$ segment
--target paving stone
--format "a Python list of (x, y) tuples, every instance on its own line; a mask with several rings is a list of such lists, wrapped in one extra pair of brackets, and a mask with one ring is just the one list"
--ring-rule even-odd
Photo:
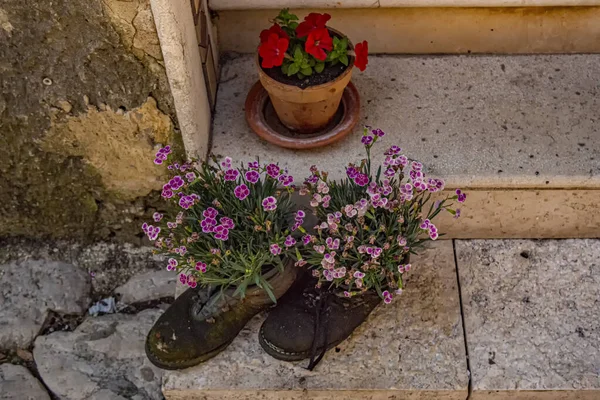
[(81, 269), (67, 263), (39, 260), (29, 260), (18, 262), (0, 265), (0, 348), (27, 348), (39, 332), (50, 310), (63, 314), (80, 314), (86, 311), (90, 300), (89, 296), (91, 291), (90, 279), (87, 273)]
[[(600, 54), (582, 55), (400, 57), (396, 56), (373, 56), (365, 73), (355, 70), (352, 80), (361, 94), (361, 114), (363, 123), (382, 128), (388, 134), (374, 151), (377, 160), (388, 146), (399, 143), (407, 155), (424, 163), (428, 174), (445, 179), (449, 189), (462, 188), (472, 192), (471, 200), (464, 205), (463, 218), (445, 228), (446, 238), (546, 238), (597, 237), (600, 224), (600, 204), (596, 200), (600, 186), (600, 135), (595, 117), (600, 106)], [(286, 166), (299, 183), (308, 175), (309, 166), (315, 164), (335, 178), (343, 177), (346, 163), (364, 158), (364, 149), (360, 143), (361, 127), (337, 144), (308, 151), (287, 150), (265, 143), (249, 127), (242, 111), (247, 92), (257, 80), (253, 56), (245, 55), (224, 62), (213, 128), (213, 153), (232, 156), (235, 160), (261, 159)]]
[(50, 400), (50, 397), (43, 386), (25, 367), (11, 364), (0, 364), (0, 400)]
[(600, 399), (600, 240), (554, 240), (540, 241), (518, 240), (457, 241), (456, 246), (462, 293), (466, 333), (471, 369), (474, 400), (498, 398), (538, 400), (555, 399)]
[[(379, 151), (372, 151), (380, 156), (386, 147), (397, 144), (403, 148), (406, 154), (424, 163), (430, 173), (447, 180), (449, 184), (481, 188), (500, 187), (526, 187), (559, 188), (582, 186), (600, 189), (600, 135), (595, 117), (600, 106), (600, 54), (585, 55), (476, 56), (372, 56), (365, 72), (354, 70), (352, 80), (361, 94), (361, 116), (365, 124), (380, 128), (387, 132)], [(309, 175), (308, 169), (313, 163), (330, 172), (332, 178), (343, 177), (346, 163), (364, 158), (364, 150), (359, 138), (362, 133), (362, 125), (339, 143), (322, 148), (305, 151), (288, 150), (263, 142), (249, 128), (242, 112), (246, 95), (258, 78), (253, 55), (245, 55), (226, 62), (222, 68), (222, 77), (214, 123), (213, 152), (244, 160), (260, 156), (260, 160), (284, 163), (299, 181)]]
[(380, 305), (370, 317), (350, 338), (339, 345), (337, 350), (330, 350), (312, 373), (304, 368), (308, 361), (290, 363), (276, 360), (264, 353), (257, 340), (257, 332), (265, 316), (255, 317), (225, 351), (206, 363), (184, 371), (166, 372), (163, 387), (167, 399), (333, 399), (388, 399), (392, 398), (413, 399), (465, 399), (467, 395), (467, 368), (461, 319), (459, 307), (456, 274), (454, 267), (452, 242), (444, 241), (413, 261), (414, 270), (407, 279), (408, 288), (402, 296), (388, 306)]
[(116, 293), (121, 295), (120, 302), (127, 304), (156, 300), (167, 297), (172, 297), (175, 295), (176, 285), (179, 276), (171, 271), (161, 270), (159, 271), (151, 271), (134, 276), (123, 285), (114, 290)]
[(58, 332), (45, 336), (41, 336), (36, 339), (33, 353), (41, 378), (50, 390), (62, 400), (85, 400), (89, 399), (102, 400), (132, 399), (139, 400), (159, 400), (163, 398), (160, 388), (162, 371), (152, 365), (146, 357), (144, 349), (145, 337), (156, 319), (161, 314), (161, 310), (149, 309), (136, 315), (114, 314), (93, 318), (87, 318), (74, 332)]

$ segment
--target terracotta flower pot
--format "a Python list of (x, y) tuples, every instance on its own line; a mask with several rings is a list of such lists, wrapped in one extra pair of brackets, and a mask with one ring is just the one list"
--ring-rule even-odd
[[(354, 57), (350, 57), (349, 64), (342, 74), (332, 81), (320, 85), (312, 86), (302, 89), (296, 86), (282, 83), (268, 76), (261, 68), (258, 55), (256, 61), (261, 83), (268, 93), (276, 113), (283, 124), (290, 129), (302, 133), (311, 133), (321, 130), (332, 120), (339, 106), (345, 89), (351, 79), (354, 62)], [(333, 32), (343, 36), (338, 32), (329, 28)], [(353, 49), (352, 43), (348, 48)]]

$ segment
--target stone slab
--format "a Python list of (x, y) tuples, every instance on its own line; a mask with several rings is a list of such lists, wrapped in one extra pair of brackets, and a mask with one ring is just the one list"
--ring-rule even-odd
[(456, 247), (473, 389), (472, 400), (501, 399), (539, 400), (600, 399), (600, 240), (585, 240), (539, 241), (519, 240), (483, 241), (456, 241)]
[(0, 400), (50, 400), (50, 397), (42, 385), (26, 368), (22, 366), (5, 363), (0, 365)]
[(328, 0), (251, 0), (211, 0), (211, 8), (217, 10), (273, 9), (292, 8), (373, 8), (381, 7), (383, 8), (398, 7), (530, 7), (553, 6), (583, 6), (600, 5), (599, 0), (488, 0), (484, 1), (478, 0), (346, 0), (342, 1)]
[(257, 332), (265, 316), (255, 317), (225, 351), (206, 363), (187, 370), (164, 373), (163, 392), (168, 400), (199, 399), (325, 399), (339, 398), (350, 399), (387, 399), (391, 398), (414, 399), (465, 399), (467, 395), (468, 377), (452, 245), (450, 241), (441, 241), (413, 262), (415, 268), (408, 278), (408, 287), (404, 294), (390, 305), (378, 307), (366, 322), (347, 340), (338, 346), (339, 351), (331, 349), (313, 372), (305, 369), (307, 361), (292, 363), (275, 360), (262, 351), (257, 339)]
[[(600, 191), (600, 136), (595, 116), (600, 106), (600, 83), (594, 76), (600, 76), (600, 55), (561, 56), (449, 57), (372, 57), (365, 73), (355, 72), (352, 78), (362, 95), (362, 115), (364, 123), (380, 127), (388, 133), (375, 153), (378, 158), (388, 145), (399, 144), (406, 154), (423, 162), (429, 174), (446, 179), (448, 189), (458, 187), (472, 191), (461, 220), (456, 224), (445, 224), (443, 228), (450, 238), (493, 238), (522, 237), (541, 238), (600, 237), (600, 215), (596, 199)], [(213, 152), (242, 160), (259, 159), (282, 163), (300, 182), (307, 176), (309, 166), (315, 164), (330, 172), (331, 178), (341, 178), (347, 162), (364, 158), (359, 129), (340, 142), (322, 149), (299, 151), (283, 149), (261, 141), (249, 128), (242, 113), (245, 96), (257, 77), (247, 73), (256, 67), (250, 55), (232, 59), (224, 65), (213, 129)]]
[(27, 260), (16, 262), (0, 265), (0, 349), (28, 348), (38, 334), (50, 310), (62, 314), (81, 314), (86, 311), (90, 301), (91, 283), (87, 273), (74, 265), (61, 262), (40, 260)]
[[(305, 9), (296, 11), (301, 18), (309, 13), (326, 11), (332, 15), (331, 26), (343, 32), (355, 43), (366, 39), (369, 43), (369, 53), (374, 54), (558, 54), (600, 53), (600, 24), (596, 23), (600, 17), (600, 6), (590, 7), (505, 7), (501, 8), (479, 7), (443, 7), (369, 8)], [(252, 53), (256, 51), (259, 33), (267, 26), (277, 11), (270, 9), (219, 11), (219, 18), (214, 22), (218, 25), (220, 49), (224, 52)]]
[[(579, 188), (600, 189), (600, 137), (597, 119), (600, 103), (600, 55), (557, 55), (553, 56), (472, 56), (418, 57), (372, 56), (365, 73), (355, 70), (352, 78), (361, 95), (361, 113), (364, 123), (381, 128), (389, 134), (374, 153), (379, 154), (392, 144), (399, 144), (407, 155), (424, 163), (430, 173), (447, 180), (448, 185), (475, 188)], [(302, 178), (307, 177), (309, 165), (316, 164), (329, 171), (332, 178), (340, 178), (347, 163), (364, 157), (364, 149), (360, 143), (361, 127), (337, 144), (307, 151), (288, 150), (263, 142), (249, 128), (242, 112), (246, 94), (257, 79), (253, 57), (245, 54), (224, 64), (214, 124), (213, 152), (241, 159), (259, 158), (284, 163), (293, 175)]]
[(163, 371), (152, 365), (145, 355), (144, 346), (147, 333), (162, 312), (156, 309), (148, 309), (135, 315), (121, 314), (114, 314), (93, 318), (87, 318), (74, 332), (56, 332), (46, 336), (41, 336), (36, 339), (33, 354), (40, 376), (49, 389), (59, 398), (65, 400), (163, 400), (160, 385)]
[(151, 271), (141, 274), (135, 275), (123, 285), (115, 289), (115, 293), (119, 294), (121, 303), (130, 304), (160, 299), (167, 297), (173, 297), (178, 279), (177, 274), (164, 269), (159, 271)]

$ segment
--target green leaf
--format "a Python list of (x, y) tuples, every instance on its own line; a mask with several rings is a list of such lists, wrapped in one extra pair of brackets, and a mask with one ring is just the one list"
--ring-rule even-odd
[(300, 72), (304, 75), (308, 76), (312, 75), (312, 68), (310, 66), (306, 66), (308, 67), (302, 68)]
[(317, 62), (314, 68), (317, 73), (321, 73), (324, 69), (325, 68), (325, 64), (323, 62), (319, 62), (318, 64)]
[(337, 65), (336, 64), (340, 61), (338, 59), (334, 59), (333, 61), (332, 59), (331, 66)]
[(336, 46), (340, 43), (340, 39), (339, 38), (334, 36), (333, 39), (333, 43), (334, 47), (338, 47)]
[(294, 63), (295, 64), (291, 64), (288, 69), (288, 76), (291, 76), (299, 72), (300, 69), (298, 64)]
[(347, 66), (349, 62), (348, 57), (346, 54), (339, 56), (339, 60), (343, 65)]
[(282, 71), (284, 74), (288, 74), (289, 64), (284, 63), (282, 66)]
[[(290, 29), (295, 31), (297, 27), (299, 24), (296, 22), (290, 22), (289, 21), (288, 26)], [(297, 17), (296, 18), (297, 20)]]
[(304, 76), (301, 72), (298, 72), (297, 76), (299, 80), (300, 79), (301, 80), (305, 78), (305, 74)]
[(300, 46), (296, 46), (294, 52), (294, 61), (298, 62), (302, 61), (303, 57), (303, 54)]
[(340, 42), (338, 47), (337, 47), (338, 49), (343, 51), (347, 51), (348, 45), (348, 40), (345, 36)]

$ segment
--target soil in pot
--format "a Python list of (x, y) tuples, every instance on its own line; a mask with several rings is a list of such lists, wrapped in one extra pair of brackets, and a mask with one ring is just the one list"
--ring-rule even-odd
[(335, 65), (326, 67), (321, 73), (314, 73), (310, 76), (308, 76), (301, 80), (296, 75), (288, 76), (282, 72), (281, 67), (265, 68), (267, 69), (261, 67), (264, 72), (271, 78), (279, 82), (289, 85), (295, 86), (304, 89), (308, 87), (320, 85), (334, 80), (342, 74), (351, 64), (348, 66), (339, 63)]

